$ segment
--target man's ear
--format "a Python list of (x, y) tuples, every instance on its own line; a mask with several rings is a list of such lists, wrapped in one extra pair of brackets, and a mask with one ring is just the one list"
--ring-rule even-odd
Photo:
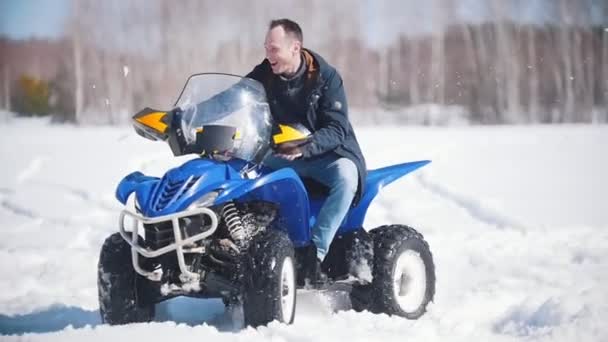
[(299, 40), (294, 40), (293, 48), (293, 52), (299, 54), (301, 51), (302, 46), (302, 42), (298, 41)]

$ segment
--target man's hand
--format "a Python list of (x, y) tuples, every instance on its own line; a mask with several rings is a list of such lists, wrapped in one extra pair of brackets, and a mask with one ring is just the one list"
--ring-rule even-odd
[(302, 157), (302, 153), (299, 147), (292, 147), (294, 148), (285, 149), (281, 149), (275, 152), (275, 156), (289, 161), (292, 161), (301, 157)]
[(283, 143), (275, 147), (275, 156), (289, 161), (292, 161), (301, 157), (302, 157), (302, 153), (301, 148), (303, 142), (299, 141), (295, 142), (289, 142)]
[(298, 153), (300, 154), (275, 154), (275, 156), (286, 160), (291, 161), (295, 160), (301, 157), (302, 155), (302, 153)]

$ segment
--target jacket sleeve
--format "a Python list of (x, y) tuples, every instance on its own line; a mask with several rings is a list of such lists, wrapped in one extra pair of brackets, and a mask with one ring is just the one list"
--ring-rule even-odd
[(248, 73), (245, 77), (253, 79), (261, 83), (263, 83), (263, 78), (265, 74), (264, 70), (265, 68), (265, 63), (267, 63), (267, 62), (266, 58), (262, 63), (258, 64), (252, 71)]
[(318, 128), (313, 135), (311, 141), (302, 148), (302, 154), (303, 158), (310, 158), (327, 152), (333, 150), (342, 144), (346, 136), (350, 126), (347, 114), (348, 112), (347, 103), (342, 79), (338, 72), (334, 70), (330, 75), (322, 89), (322, 93), (319, 99), (317, 111)]

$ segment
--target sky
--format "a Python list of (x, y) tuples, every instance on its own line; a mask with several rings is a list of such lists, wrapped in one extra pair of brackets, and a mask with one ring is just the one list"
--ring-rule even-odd
[(59, 38), (63, 32), (63, 25), (68, 13), (69, 4), (68, 0), (0, 0), (0, 35), (5, 35), (15, 39), (25, 39), (33, 37), (48, 38)]
[[(576, 14), (563, 15), (560, 11), (558, 0), (502, 0), (493, 4), (487, 0), (430, 0), (426, 1), (412, 0), (369, 0), (363, 5), (361, 15), (366, 17), (364, 33), (368, 41), (381, 45), (391, 41), (397, 33), (404, 32), (408, 34), (426, 34), (433, 33), (443, 28), (441, 23), (462, 22), (470, 22), (475, 23), (498, 19), (507, 18), (521, 23), (542, 25), (547, 23), (570, 24), (601, 24), (608, 28), (608, 19), (605, 8), (608, 4), (605, 0), (570, 0), (572, 5), (576, 5), (588, 10), (589, 16), (576, 16)], [(499, 9), (493, 8), (500, 5)], [(447, 8), (450, 4), (452, 9)]]
[[(363, 0), (361, 8), (361, 14), (367, 17), (364, 27), (364, 34), (368, 41), (373, 42), (392, 41), (392, 36), (399, 32), (418, 33), (429, 33), (440, 27), (437, 23), (439, 13), (433, 10), (449, 1), (438, 0), (422, 2), (414, 0)], [(5, 35), (15, 39), (27, 39), (32, 37), (49, 38), (58, 38), (62, 35), (64, 23), (68, 15), (70, 0), (0, 0), (0, 35)], [(542, 23), (558, 20), (570, 21), (569, 18), (560, 18), (555, 7), (551, 1), (539, 0), (510, 0), (503, 3), (513, 19), (525, 22)], [(455, 20), (462, 20), (472, 22), (487, 20), (490, 14), (488, 3), (481, 0), (458, 0), (453, 3)], [(604, 23), (608, 27), (608, 18), (603, 14), (607, 11), (602, 10), (602, 0), (580, 0), (591, 9), (591, 17), (587, 19), (594, 23)], [(398, 5), (402, 10), (394, 11)]]

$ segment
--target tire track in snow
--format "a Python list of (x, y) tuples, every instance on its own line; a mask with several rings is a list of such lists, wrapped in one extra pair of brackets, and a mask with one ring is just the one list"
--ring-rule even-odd
[[(60, 189), (60, 190), (69, 194), (77, 199), (87, 202), (105, 211), (114, 211), (116, 209), (96, 199), (90, 193), (83, 189), (72, 187), (68, 185), (56, 183), (39, 181), (31, 181), (30, 183), (54, 187)], [(36, 157), (30, 161), (30, 162), (17, 176), (17, 184), (20, 184), (31, 179), (35, 174), (39, 172), (42, 167), (49, 159), (48, 157)], [(13, 190), (6, 188), (0, 188), (0, 195), (5, 194), (7, 195), (14, 194)], [(154, 163), (155, 159), (140, 163), (144, 166), (146, 162)], [(20, 210), (17, 212), (23, 212), (28, 210)], [(8, 206), (12, 206), (9, 203)]]
[(527, 227), (519, 222), (500, 213), (495, 210), (485, 206), (480, 201), (455, 192), (449, 190), (440, 184), (431, 181), (421, 174), (415, 176), (416, 178), (423, 188), (443, 199), (450, 202), (463, 209), (472, 217), (476, 220), (491, 226), (494, 226), (500, 229), (511, 228), (521, 231), (525, 231)]
[(60, 225), (65, 226), (70, 226), (76, 223), (69, 219), (63, 219), (51, 218), (45, 217), (39, 214), (34, 211), (24, 207), (18, 205), (7, 200), (3, 200), (0, 204), (0, 208), (1, 207), (17, 216), (25, 217), (34, 221), (38, 224), (45, 223)]
[(13, 194), (14, 194), (14, 190), (7, 188), (0, 188), (0, 202), (4, 202), (7, 197)]
[(32, 159), (28, 165), (17, 175), (17, 184), (21, 183), (30, 178), (37, 173), (38, 173), (43, 165), (48, 159), (47, 157), (37, 157), (33, 159)]
[[(100, 201), (95, 200), (91, 194), (85, 190), (71, 187), (70, 186), (56, 183), (31, 180), (32, 177), (40, 171), (43, 166), (49, 159), (48, 157), (35, 157), (17, 176), (17, 185), (21, 185), (27, 181), (31, 184), (35, 184), (53, 187), (67, 193), (78, 200), (80, 200), (106, 211), (112, 211), (116, 210)], [(16, 191), (6, 188), (0, 188), (0, 195), (5, 195), (0, 198), (0, 205), (7, 210), (19, 216), (35, 219), (42, 219), (48, 222), (57, 223), (68, 223), (70, 220), (60, 220), (44, 218), (34, 213), (34, 211), (6, 200), (7, 195), (12, 195)]]
[(27, 218), (34, 221), (38, 224), (45, 222), (46, 223), (59, 225), (66, 226), (71, 226), (77, 224), (78, 222), (71, 219), (72, 218), (62, 219), (46, 217), (29, 208), (21, 206), (17, 204), (6, 199), (2, 199), (0, 202), (0, 206), (9, 212), (15, 215)]
[(19, 206), (6, 200), (2, 200), (2, 202), (0, 202), (0, 206), (6, 210), (18, 216), (22, 216), (31, 219), (39, 219), (40, 217), (30, 210)]
[(108, 205), (97, 199), (89, 192), (83, 189), (77, 188), (72, 187), (64, 184), (54, 183), (39, 183), (50, 186), (55, 187), (63, 191), (77, 199), (87, 202), (87, 203), (105, 211), (111, 212), (115, 212), (116, 208)]
[(83, 201), (90, 205), (98, 208), (108, 212), (115, 212), (116, 208), (106, 204), (102, 201), (97, 199), (89, 192), (85, 190), (80, 188), (74, 187), (64, 184), (51, 182), (41, 181), (33, 181), (29, 184), (40, 185), (57, 189), (62, 192), (68, 195), (77, 200)]
[[(111, 213), (116, 212), (116, 208), (103, 202), (102, 200), (98, 200), (89, 192), (83, 189), (78, 188), (63, 184), (36, 180), (31, 180), (31, 177), (37, 173), (43, 164), (48, 158), (36, 158), (18, 175), (17, 180), (18, 186), (22, 183), (35, 186), (43, 186), (47, 187), (46, 191), (52, 191), (47, 188), (52, 188), (57, 189), (78, 201), (82, 201), (89, 207), (94, 207), (104, 212)], [(45, 223), (66, 226), (70, 226), (77, 224), (77, 220), (75, 220), (70, 217), (64, 218), (53, 218), (42, 215), (33, 208), (19, 204), (10, 200), (10, 196), (16, 194), (15, 190), (8, 188), (0, 188), (0, 207), (15, 215), (29, 219), (38, 224)]]

